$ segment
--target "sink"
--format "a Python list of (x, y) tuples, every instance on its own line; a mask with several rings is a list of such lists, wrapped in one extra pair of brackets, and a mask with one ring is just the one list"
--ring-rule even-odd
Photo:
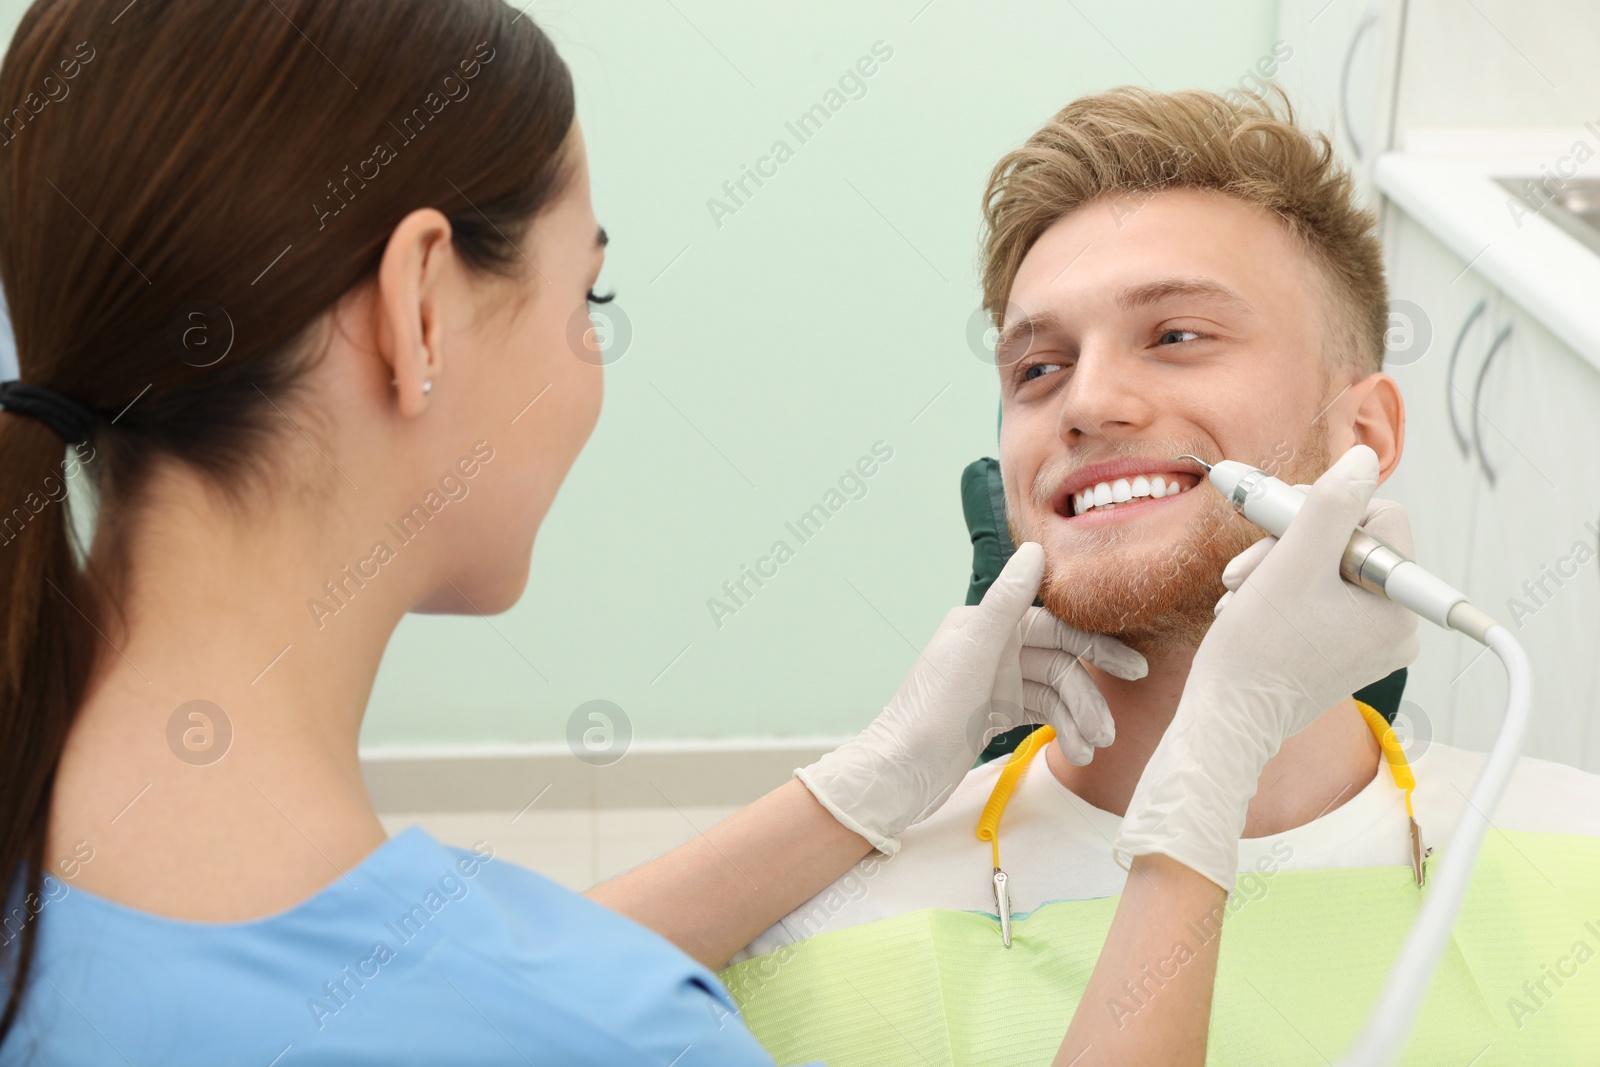
[(1596, 254), (1600, 256), (1600, 178), (1554, 179), (1562, 184), (1551, 194), (1546, 192), (1539, 178), (1509, 177), (1496, 179), (1497, 183), (1528, 207), (1531, 212), (1541, 215), (1568, 233)]

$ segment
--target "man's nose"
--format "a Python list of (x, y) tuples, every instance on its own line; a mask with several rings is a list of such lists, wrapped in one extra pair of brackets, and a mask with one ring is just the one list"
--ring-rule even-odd
[(1156, 398), (1140, 370), (1138, 361), (1108, 345), (1081, 349), (1066, 387), (1061, 392), (1058, 431), (1061, 438), (1070, 443), (1087, 438), (1114, 437), (1147, 427), (1153, 419)]

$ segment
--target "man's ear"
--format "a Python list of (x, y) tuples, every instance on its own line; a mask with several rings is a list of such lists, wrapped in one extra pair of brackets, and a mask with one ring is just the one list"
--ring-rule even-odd
[(1351, 384), (1336, 406), (1344, 418), (1338, 419), (1331, 444), (1335, 458), (1357, 442), (1373, 448), (1379, 462), (1379, 483), (1386, 481), (1400, 461), (1403, 447), (1405, 426), (1404, 405), (1397, 383), (1387, 374), (1377, 371)]

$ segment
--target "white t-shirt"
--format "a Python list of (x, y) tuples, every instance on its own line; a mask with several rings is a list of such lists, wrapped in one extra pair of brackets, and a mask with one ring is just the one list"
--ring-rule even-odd
[[(828, 888), (795, 910), (732, 958), (735, 963), (814, 935), (932, 907), (995, 913), (990, 845), (975, 836), (977, 821), (1007, 760), (1004, 756), (971, 770), (939, 811), (904, 833), (900, 850), (893, 858), (874, 852)], [(1110, 846), (1122, 818), (1088, 803), (1064, 787), (1050, 771), (1043, 750), (1034, 756), (1005, 808), (1000, 827), (1001, 866), (1007, 873), (1013, 919), (1051, 901), (1092, 899), (1120, 894), (1127, 876), (1113, 861)], [(1403, 795), (1381, 757), (1374, 778), (1357, 794), (1319, 818), (1280, 834), (1240, 841), (1239, 872), (1411, 865), (1411, 843)], [(1600, 776), (1546, 760), (1523, 758), (1490, 821), (1498, 829), (1600, 836)], [(1413, 808), (1425, 847), (1443, 846), (1454, 831), (1485, 757), (1435, 742), (1411, 763), (1414, 774)]]

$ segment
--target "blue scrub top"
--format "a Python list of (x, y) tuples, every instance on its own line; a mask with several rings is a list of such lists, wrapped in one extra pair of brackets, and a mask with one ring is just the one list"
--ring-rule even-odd
[(137, 911), (51, 878), (33, 921), (40, 924), (38, 953), (20, 1019), (0, 1051), (0, 1065), (165, 1065), (171, 1067), (439, 1064), (642, 1065), (673, 1067), (772, 1065), (714, 974), (656, 934), (526, 869), (441, 843), (416, 826), (398, 834), (306, 902), (263, 920), (225, 924), (178, 921)]

